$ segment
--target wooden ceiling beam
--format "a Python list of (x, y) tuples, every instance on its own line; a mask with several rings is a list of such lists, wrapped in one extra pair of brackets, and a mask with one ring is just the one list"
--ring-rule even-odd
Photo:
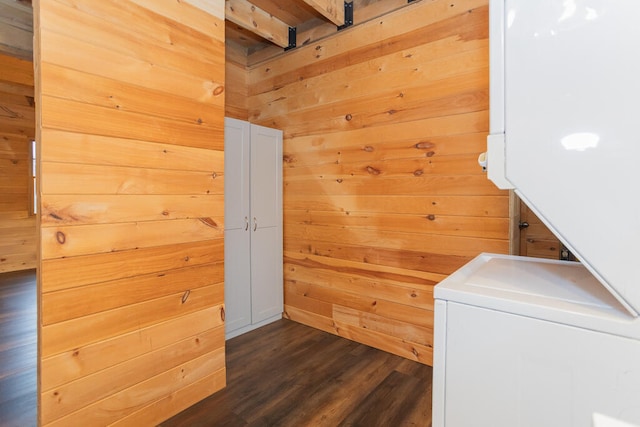
[(302, 0), (307, 4), (312, 7), (326, 18), (337, 26), (341, 26), (345, 24), (345, 17), (344, 0)]
[(289, 47), (289, 25), (263, 10), (246, 0), (226, 0), (225, 9), (225, 18), (230, 21), (266, 39), (283, 48)]
[[(360, 0), (353, 0), (353, 12), (355, 25), (359, 25), (405, 7), (412, 7), (420, 1), (409, 2), (408, 4), (407, 0), (386, 0), (382, 1)], [(297, 37), (297, 45), (302, 46), (307, 44), (314, 43), (327, 37), (337, 34), (335, 25), (323, 20), (324, 23), (309, 26), (305, 24), (298, 26)], [(249, 67), (253, 67), (265, 61), (276, 57), (283, 54), (283, 51), (274, 46), (259, 48), (261, 49), (248, 50), (248, 56), (247, 63)]]

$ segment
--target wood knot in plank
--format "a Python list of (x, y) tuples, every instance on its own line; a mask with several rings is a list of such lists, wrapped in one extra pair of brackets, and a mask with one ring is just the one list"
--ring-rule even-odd
[(49, 213), (49, 216), (54, 219), (57, 220), (63, 220), (63, 218), (55, 213), (51, 212), (53, 213)]
[(288, 163), (290, 163), (294, 162), (294, 157), (289, 155), (284, 155), (283, 158), (283, 162)]
[(63, 232), (59, 231), (57, 232), (56, 233), (56, 239), (59, 244), (65, 244), (66, 240), (66, 236)]
[(434, 147), (436, 145), (428, 141), (422, 141), (415, 144), (415, 146), (416, 149), (429, 149)]
[(415, 170), (413, 173), (414, 176), (418, 177), (424, 174), (424, 171), (421, 169), (417, 169), (419, 170)]
[(216, 179), (217, 177), (217, 173), (215, 172), (213, 172), (211, 176), (212, 176), (213, 179)]
[(181, 299), (181, 303), (184, 304), (188, 299), (190, 295), (190, 290), (186, 290), (188, 291), (185, 291)]
[(343, 182), (343, 179), (337, 179), (336, 182), (341, 183)]
[(351, 121), (353, 117), (352, 118), (352, 114), (348, 114), (345, 116), (345, 120), (350, 121)]
[(216, 222), (212, 219), (207, 217), (208, 218), (198, 218), (200, 222), (201, 222), (205, 225), (212, 228), (218, 228), (218, 226)]
[(224, 91), (224, 86), (220, 85), (218, 85), (213, 91), (213, 95), (216, 96), (217, 96), (221, 95)]
[(372, 152), (374, 151), (374, 147), (373, 147), (369, 145), (363, 147), (363, 151), (368, 152)]
[(434, 221), (436, 218), (434, 214), (430, 214), (426, 216), (426, 220), (427, 219), (431, 221)]
[(226, 317), (226, 313), (224, 307), (221, 307), (220, 312), (221, 319), (224, 323)]
[(432, 157), (436, 154), (435, 153), (434, 151), (430, 151), (426, 153), (426, 157)]
[(374, 175), (380, 175), (381, 173), (382, 172), (378, 169), (374, 168), (370, 166), (367, 166), (366, 169), (369, 174)]

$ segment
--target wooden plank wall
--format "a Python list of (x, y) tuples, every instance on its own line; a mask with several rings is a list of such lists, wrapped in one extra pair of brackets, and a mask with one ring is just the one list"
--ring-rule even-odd
[(36, 268), (36, 217), (32, 215), (31, 176), (31, 141), (35, 136), (34, 75), (33, 62), (0, 54), (0, 273)]
[(225, 107), (227, 117), (235, 118), (241, 120), (248, 121), (248, 91), (247, 54), (247, 50), (238, 46), (234, 46), (226, 51), (226, 62), (225, 60), (226, 76)]
[(509, 249), (508, 193), (497, 190), (481, 171), (476, 161), (480, 152), (485, 151), (488, 128), (488, 1), (484, 0), (418, 1), (400, 10), (253, 67), (249, 73), (249, 113), (251, 122), (284, 130), (285, 167), (284, 172), (285, 305), (286, 317), (427, 364), (432, 364), (433, 286), (482, 251), (507, 253)]
[(532, 257), (552, 259), (560, 259), (562, 244), (559, 240), (534, 213), (524, 202), (520, 201), (519, 203), (520, 221), (528, 223), (528, 226), (519, 231), (519, 255)]
[(33, 2), (36, 22), (36, 91), (38, 95), (41, 191), (41, 244), (39, 346), (40, 378), (40, 421), (44, 426), (155, 425), (225, 386), (223, 286), (224, 8), (223, 1), (89, 0), (50, 0)]

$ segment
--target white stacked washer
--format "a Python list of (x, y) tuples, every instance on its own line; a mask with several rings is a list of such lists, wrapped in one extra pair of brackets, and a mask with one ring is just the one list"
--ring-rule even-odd
[(512, 188), (583, 263), (579, 264), (500, 255), (482, 254), (435, 288), (434, 397), (434, 427), (587, 426), (640, 424), (640, 178), (640, 0), (490, 0), (491, 86), (491, 130), (487, 152), (489, 178), (501, 188)]

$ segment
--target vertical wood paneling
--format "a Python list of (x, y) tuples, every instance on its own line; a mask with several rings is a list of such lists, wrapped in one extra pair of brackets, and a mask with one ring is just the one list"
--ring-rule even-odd
[(40, 422), (46, 426), (91, 425), (154, 425), (225, 386), (223, 290), (224, 166), (224, 22), (222, 1), (159, 2), (140, 0), (52, 0), (33, 3), (37, 21), (36, 50), (41, 153), (40, 290)]
[(253, 67), (249, 72), (249, 117), (254, 123), (284, 129), (284, 165), (285, 311), (291, 319), (428, 364), (432, 364), (432, 286), (482, 251), (508, 253), (509, 241), (508, 193), (497, 190), (481, 171), (475, 159), (484, 150), (488, 126), (488, 0), (422, 1)]
[(31, 213), (31, 141), (35, 136), (35, 109), (33, 99), (34, 74), (32, 62), (0, 54), (0, 272), (5, 272), (36, 268), (36, 218)]

